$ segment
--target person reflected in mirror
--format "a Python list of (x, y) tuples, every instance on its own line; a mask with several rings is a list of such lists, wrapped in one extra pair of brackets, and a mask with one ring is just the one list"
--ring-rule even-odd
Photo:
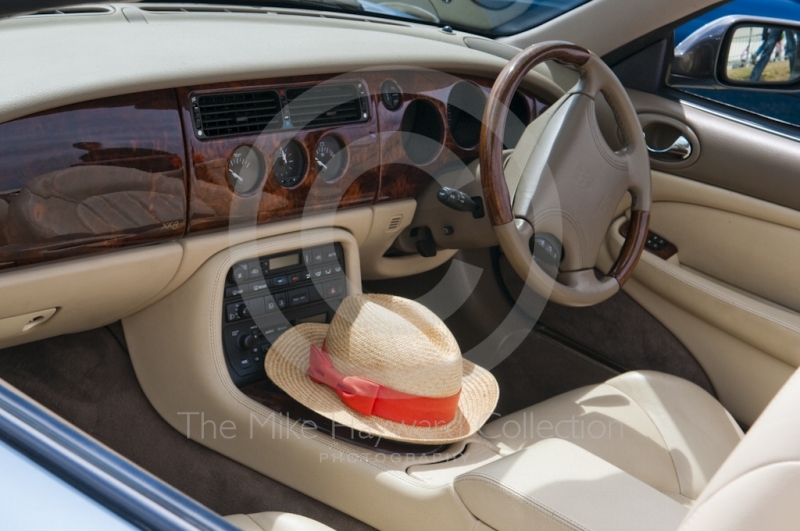
[(788, 60), (789, 64), (789, 72), (785, 79), (776, 79), (773, 81), (788, 81), (794, 77), (794, 72), (795, 60), (797, 52), (797, 36), (795, 31), (785, 31), (781, 28), (765, 28), (763, 36), (764, 41), (756, 53), (755, 65), (749, 79), (754, 82), (761, 81), (765, 69), (770, 60), (779, 61)]

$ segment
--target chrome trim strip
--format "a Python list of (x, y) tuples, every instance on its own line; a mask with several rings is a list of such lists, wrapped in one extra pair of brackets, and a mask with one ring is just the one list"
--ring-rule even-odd
[(707, 113), (736, 123), (757, 129), (764, 132), (770, 133), (783, 138), (800, 142), (800, 134), (797, 135), (793, 135), (772, 129), (755, 122), (736, 117), (726, 113), (709, 108), (693, 102), (682, 99), (678, 99), (678, 103)]
[(0, 379), (0, 438), (35, 462), (52, 472), (135, 525), (146, 529), (171, 530), (236, 531), (235, 527), (213, 512), (107, 448), (61, 419), (45, 410)]

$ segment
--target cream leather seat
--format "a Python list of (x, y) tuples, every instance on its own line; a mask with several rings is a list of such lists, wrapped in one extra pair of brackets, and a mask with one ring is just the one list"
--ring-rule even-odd
[[(661, 374), (646, 372), (624, 374), (601, 385), (582, 388), (497, 421), (483, 430), (512, 453), (505, 457), (458, 476), (454, 487), (471, 512), (485, 524), (498, 531), (534, 528), (538, 531), (742, 531), (760, 529), (775, 531), (797, 530), (800, 515), (800, 371), (796, 372), (729, 456), (726, 451), (742, 434), (721, 406), (706, 393), (688, 382)], [(566, 424), (561, 424), (563, 439), (538, 436), (538, 443), (501, 433), (501, 423), (527, 423), (526, 428), (549, 430), (549, 423), (566, 421), (576, 432), (564, 433)], [(580, 427), (595, 421), (622, 424), (622, 437), (585, 437)], [(594, 424), (595, 435), (599, 435), (599, 424)]]
[(303, 516), (282, 512), (264, 512), (262, 513), (247, 515), (241, 514), (228, 516), (224, 519), (243, 531), (333, 531), (330, 527)]
[(657, 372), (643, 371), (623, 374), (602, 384), (577, 389), (494, 421), (483, 428), (481, 434), (509, 452), (516, 452), (546, 438), (564, 439), (584, 449), (686, 506), (691, 506), (726, 459), (743, 437), (742, 431), (721, 404), (701, 388), (683, 379)]

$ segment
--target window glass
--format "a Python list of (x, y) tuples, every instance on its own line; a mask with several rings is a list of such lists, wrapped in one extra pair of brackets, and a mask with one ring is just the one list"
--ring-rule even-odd
[[(705, 98), (764, 116), (778, 121), (800, 126), (800, 93), (789, 94), (773, 92), (768, 90), (762, 91), (745, 90), (734, 87), (727, 87), (723, 89), (681, 88), (680, 90)], [(728, 15), (747, 15), (795, 21), (800, 21), (800, 0), (734, 0), (686, 23), (675, 30), (675, 41), (677, 45), (706, 24)], [(757, 45), (755, 50), (751, 51), (749, 59), (743, 56), (742, 61), (746, 70), (755, 68), (753, 58), (759, 51)], [(776, 65), (767, 65), (767, 69), (776, 66), (780, 59), (777, 55), (785, 45), (790, 47), (790, 43), (777, 45), (769, 62), (776, 62)]]

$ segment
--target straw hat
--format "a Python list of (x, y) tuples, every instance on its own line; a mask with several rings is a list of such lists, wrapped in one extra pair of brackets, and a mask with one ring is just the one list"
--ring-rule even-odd
[(345, 427), (389, 439), (418, 444), (440, 444), (458, 441), (476, 432), (488, 419), (497, 403), (499, 392), (498, 384), (490, 372), (464, 359), (454, 338), (443, 322), (427, 308), (413, 301), (389, 295), (351, 295), (343, 300), (330, 325), (312, 323), (300, 324), (281, 335), (268, 352), (264, 365), (269, 378), (298, 402)]

